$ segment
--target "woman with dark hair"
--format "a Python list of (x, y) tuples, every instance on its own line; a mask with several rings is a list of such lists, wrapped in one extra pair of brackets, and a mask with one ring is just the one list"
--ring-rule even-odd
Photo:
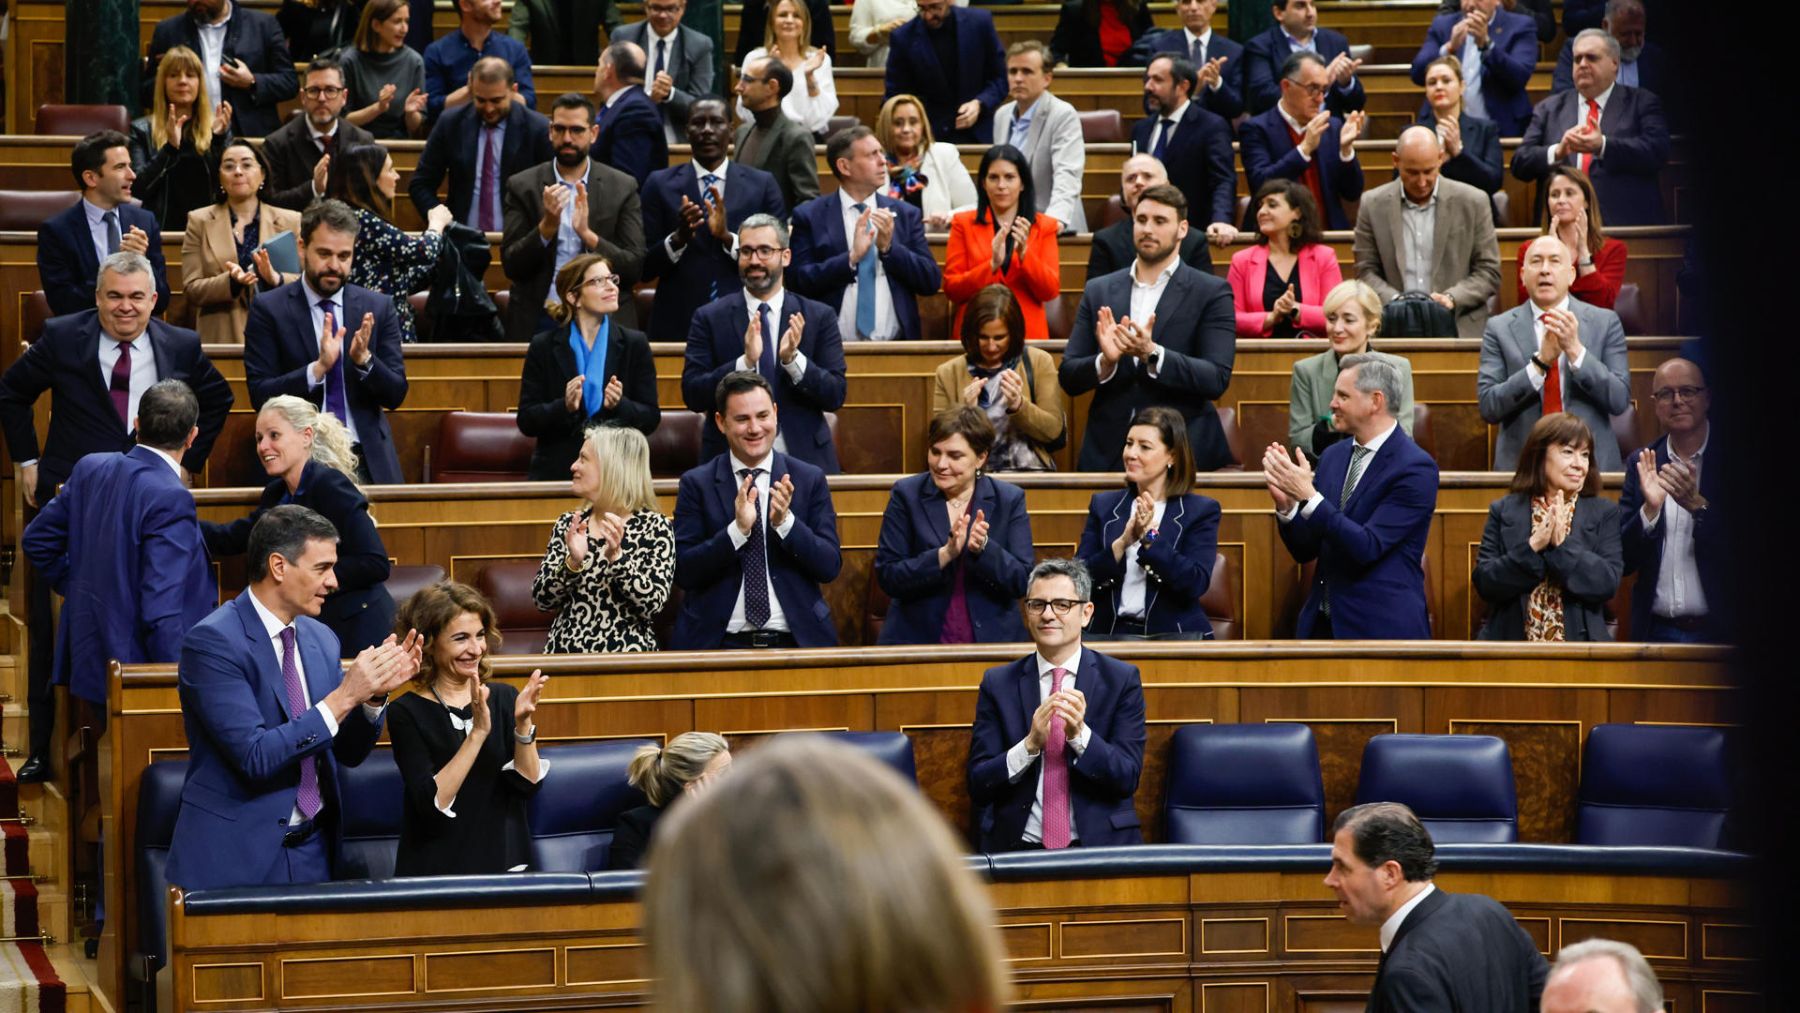
[(408, 0), (367, 0), (356, 28), (352, 46), (341, 51), (340, 58), (348, 94), (344, 119), (363, 127), (379, 140), (418, 138), (424, 136), (427, 101), (423, 61), (419, 51), (405, 45), (411, 17)]
[(1028, 575), (1035, 558), (1023, 491), (1010, 483), (980, 475), (994, 444), (995, 432), (982, 410), (965, 405), (934, 415), (928, 430), (928, 471), (901, 480), (894, 486), (882, 523), (875, 562), (876, 580), (891, 600), (878, 643), (887, 644), (1018, 642), (1026, 638), (1017, 600), (1026, 592)]
[(1593, 434), (1579, 417), (1561, 412), (1543, 416), (1532, 428), (1521, 451), (1509, 494), (1491, 505), (1473, 573), (1474, 588), (1492, 609), (1478, 639), (1543, 642), (1610, 641), (1602, 607), (1615, 595), (1624, 568), (1617, 503), (1601, 495), (1601, 476), (1592, 463)]
[(1486, 193), (1493, 194), (1503, 185), (1504, 175), (1498, 128), (1491, 120), (1469, 114), (1464, 107), (1464, 82), (1461, 62), (1455, 55), (1442, 55), (1427, 63), (1423, 79), (1430, 116), (1421, 116), (1419, 123), (1434, 128), (1446, 155), (1442, 176), (1476, 187)]
[(206, 90), (204, 68), (198, 55), (187, 46), (175, 46), (166, 52), (156, 67), (152, 101), (148, 113), (131, 123), (129, 149), (135, 178), (131, 195), (156, 216), (161, 229), (166, 232), (185, 230), (188, 212), (214, 203), (223, 143), (230, 139), (231, 107), (227, 101), (214, 105)]
[(424, 647), (414, 692), (397, 697), (388, 708), (388, 729), (405, 790), (395, 876), (486, 874), (526, 870), (532, 850), (526, 805), (551, 767), (538, 753), (534, 717), (547, 677), (534, 670), (522, 689), (491, 681), (490, 653), (501, 641), (493, 608), (480, 593), (467, 585), (445, 581), (423, 588), (407, 600), (395, 620), (402, 630), (417, 629)]
[(1023, 314), (1012, 291), (1004, 285), (989, 285), (974, 296), (963, 318), (959, 333), (965, 354), (945, 360), (937, 369), (932, 401), (933, 416), (963, 404), (985, 412), (997, 436), (987, 463), (986, 471), (1046, 471), (1056, 469), (1050, 454), (1066, 442), (1066, 406), (1050, 353), (1025, 343)]
[(726, 739), (714, 733), (693, 731), (677, 735), (664, 746), (649, 744), (640, 747), (628, 766), (628, 782), (644, 793), (648, 804), (620, 813), (608, 856), (607, 869), (626, 870), (642, 867), (657, 824), (674, 803), (700, 795), (729, 772), (732, 759)]
[(1120, 67), (1125, 54), (1141, 37), (1154, 28), (1152, 17), (1144, 0), (1069, 0), (1062, 5), (1049, 45), (1055, 67), (1096, 68)]
[(1318, 337), (1326, 331), (1322, 303), (1325, 295), (1343, 279), (1333, 247), (1323, 241), (1320, 213), (1310, 190), (1300, 180), (1274, 179), (1265, 182), (1254, 197), (1258, 242), (1232, 255), (1228, 276), (1235, 303), (1237, 336), (1248, 338)]
[(1125, 489), (1094, 494), (1076, 555), (1087, 566), (1094, 581), (1094, 613), (1086, 635), (1091, 639), (1205, 640), (1213, 637), (1212, 627), (1198, 601), (1210, 584), (1217, 553), (1217, 536), (1222, 510), (1217, 500), (1190, 492), (1196, 472), (1183, 415), (1168, 407), (1154, 406), (1139, 411), (1127, 433), (1123, 454)]
[(335, 156), (329, 166), (325, 197), (340, 200), (355, 209), (359, 224), (349, 282), (393, 297), (403, 342), (417, 341), (414, 316), (408, 296), (427, 287), (441, 246), (442, 233), (454, 218), (445, 204), (428, 211), (426, 232), (415, 239), (392, 224), (392, 209), (400, 177), (386, 148), (380, 145), (355, 145)]
[[(1605, 237), (1597, 193), (1589, 176), (1579, 168), (1568, 164), (1552, 165), (1542, 185), (1546, 196), (1545, 216), (1541, 235), (1555, 235), (1561, 239), (1577, 272), (1567, 294), (1587, 304), (1609, 309), (1614, 307), (1625, 277), (1627, 250), (1624, 241)], [(1522, 242), (1518, 262), (1517, 300), (1523, 304), (1527, 298), (1524, 280), (1525, 249), (1532, 244)]]
[(952, 327), (960, 334), (966, 305), (982, 289), (993, 284), (1007, 285), (1019, 299), (1027, 340), (1043, 340), (1049, 337), (1043, 304), (1061, 296), (1057, 241), (1059, 223), (1033, 211), (1037, 205), (1028, 160), (1017, 147), (1006, 144), (991, 146), (984, 154), (977, 172), (978, 196), (976, 209), (956, 214), (952, 219), (944, 273), (944, 291), (957, 310)]
[(276, 273), (260, 244), (283, 232), (298, 232), (300, 214), (266, 202), (269, 169), (258, 147), (237, 139), (224, 143), (220, 152), (218, 202), (189, 212), (182, 248), (183, 287), (186, 300), (197, 312), (196, 328), (203, 343), (241, 344), (250, 304), (259, 292), (296, 280), (298, 275)]

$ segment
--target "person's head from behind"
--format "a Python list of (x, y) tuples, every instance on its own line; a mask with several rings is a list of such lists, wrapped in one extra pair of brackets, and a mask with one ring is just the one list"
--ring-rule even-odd
[(729, 109), (723, 99), (713, 96), (704, 96), (695, 100), (688, 110), (687, 134), (694, 160), (701, 166), (716, 166), (726, 156), (731, 138)]
[(1150, 187), (1169, 182), (1166, 169), (1161, 161), (1148, 153), (1138, 153), (1129, 157), (1121, 168), (1121, 200), (1128, 213), (1132, 210), (1141, 194)]
[(1163, 406), (1151, 406), (1138, 411), (1131, 421), (1122, 455), (1126, 481), (1134, 494), (1159, 489), (1161, 499), (1174, 499), (1186, 494), (1194, 482), (1195, 464), (1188, 438), (1185, 418), (1176, 410)]
[(1048, 46), (1040, 40), (1029, 39), (1013, 43), (1008, 49), (1005, 63), (1009, 98), (1016, 102), (1020, 111), (1030, 108), (1040, 96), (1050, 88), (1053, 77), (1053, 62)]
[(641, 511), (654, 510), (657, 504), (650, 465), (648, 441), (641, 431), (629, 426), (617, 425), (592, 425), (586, 432), (576, 459), (571, 466), (571, 491), (591, 505), (597, 517), (611, 512), (625, 519)]
[(269, 399), (257, 413), (255, 425), (255, 446), (259, 461), (269, 476), (290, 479), (290, 486), (296, 486), (307, 463), (315, 461), (355, 481), (358, 459), (347, 429), (343, 423), (311, 402), (292, 395), (278, 395)]
[(726, 739), (714, 733), (694, 731), (680, 734), (669, 740), (667, 746), (647, 745), (640, 747), (628, 766), (628, 782), (643, 792), (650, 805), (663, 809), (680, 798), (695, 795), (713, 785), (730, 769), (732, 758)]
[(327, 596), (339, 586), (334, 570), (337, 559), (338, 532), (331, 522), (310, 509), (296, 504), (281, 504), (263, 513), (249, 533), (246, 566), (248, 581), (261, 603), (285, 623), (300, 615), (318, 616)]
[(359, 144), (348, 146), (331, 159), (327, 172), (326, 197), (339, 201), (352, 208), (367, 210), (386, 220), (391, 220), (399, 176), (389, 152), (381, 144)]
[(1321, 307), (1327, 324), (1326, 335), (1334, 353), (1342, 358), (1368, 351), (1370, 343), (1379, 331), (1382, 309), (1380, 297), (1368, 284), (1356, 279), (1339, 282), (1328, 293)]
[[(766, 299), (781, 287), (785, 269), (791, 261), (788, 227), (780, 218), (765, 212), (747, 216), (740, 225), (738, 233), (738, 267), (741, 280), (748, 291), (759, 299)], [(772, 319), (771, 325), (776, 342), (784, 331), (785, 323)]]
[(657, 1009), (768, 1013), (814, 1010), (854, 1010), (884, 1013), (924, 1010), (998, 1011), (1008, 996), (1005, 971), (992, 908), (980, 882), (967, 870), (952, 832), (919, 792), (886, 766), (858, 750), (814, 735), (777, 736), (733, 764), (727, 789), (706, 792), (670, 810), (652, 844), (644, 890), (644, 921)]
[[(1280, 103), (1290, 116), (1299, 121), (1303, 126), (1319, 114), (1330, 85), (1325, 62), (1316, 54), (1307, 50), (1293, 52), (1284, 63), (1282, 77), (1279, 87), (1281, 94)], [(1310, 4), (1310, 0), (1294, 0), (1295, 4)]]
[(102, 260), (96, 276), (95, 296), (99, 322), (102, 330), (117, 341), (130, 342), (146, 331), (158, 298), (152, 266), (148, 258), (141, 254), (123, 250)]
[(1566, 297), (1576, 275), (1576, 266), (1566, 245), (1556, 235), (1543, 235), (1531, 241), (1527, 248), (1521, 275), (1531, 302), (1541, 309), (1553, 308)]
[(1339, 361), (1339, 372), (1335, 381), (1330, 406), (1334, 429), (1364, 442), (1385, 431), (1395, 422), (1402, 396), (1400, 370), (1387, 360), (1368, 354), (1346, 356)]
[(1423, 204), (1430, 200), (1436, 191), (1441, 169), (1446, 157), (1441, 142), (1432, 128), (1421, 125), (1414, 125), (1403, 130), (1397, 142), (1394, 157), (1395, 169), (1406, 197), (1415, 204)]
[(73, 147), (70, 163), (75, 182), (87, 200), (106, 211), (129, 202), (136, 175), (132, 167), (128, 138), (118, 131), (102, 130), (85, 136)]
[(997, 144), (988, 148), (982, 157), (976, 175), (978, 185), (977, 222), (993, 223), (997, 216), (1019, 213), (1030, 219), (1036, 207), (1035, 190), (1027, 158), (1020, 149), (1010, 144)]
[(1308, 187), (1298, 180), (1276, 178), (1265, 181), (1253, 197), (1259, 244), (1266, 244), (1276, 237), (1280, 236), (1290, 251), (1297, 251), (1308, 245), (1323, 242), (1322, 222), (1317, 203)]
[(1601, 938), (1591, 938), (1562, 948), (1548, 974), (1540, 1001), (1540, 1013), (1661, 1013), (1665, 1009), (1663, 990), (1654, 972), (1639, 950), (1628, 943)]
[(1435, 58), (1428, 63), (1425, 71), (1424, 82), (1427, 103), (1432, 109), (1434, 118), (1454, 119), (1463, 112), (1464, 89), (1461, 60), (1454, 55), (1444, 54)]
[(1338, 896), (1340, 908), (1351, 923), (1362, 925), (1380, 925), (1436, 875), (1435, 847), (1428, 831), (1407, 806), (1390, 802), (1376, 802), (1355, 806), (1342, 812), (1334, 823), (1330, 870), (1323, 883)]
[(179, 459), (197, 437), (198, 402), (193, 392), (182, 380), (166, 379), (154, 384), (141, 396), (134, 425), (138, 444), (162, 451)]
[(715, 424), (724, 435), (733, 457), (745, 465), (759, 465), (770, 455), (778, 428), (777, 412), (769, 383), (761, 373), (754, 370), (728, 372), (718, 383), (715, 393)]
[(587, 163), (594, 138), (595, 109), (592, 103), (585, 95), (569, 92), (559, 96), (553, 104), (550, 115), (549, 136), (559, 168), (572, 171), (581, 168)]
[(1511, 491), (1535, 498), (1558, 494), (1566, 497), (1599, 495), (1601, 488), (1601, 474), (1593, 463), (1594, 435), (1585, 422), (1573, 414), (1559, 412), (1542, 416), (1532, 427), (1521, 450), (1510, 486)]
[(928, 469), (934, 483), (947, 500), (957, 500), (966, 495), (986, 463), (996, 439), (994, 428), (985, 411), (965, 404), (938, 413), (929, 422), (927, 435)]
[(858, 124), (835, 132), (827, 139), (826, 150), (827, 161), (840, 184), (857, 200), (865, 201), (887, 181), (887, 159), (881, 142), (871, 128)]
[(1313, 0), (1274, 0), (1271, 6), (1272, 13), (1275, 20), (1287, 34), (1302, 41), (1306, 41), (1315, 29), (1317, 21), (1317, 10)]
[(1584, 99), (1595, 98), (1614, 85), (1618, 74), (1622, 55), (1619, 41), (1599, 28), (1589, 28), (1578, 32), (1572, 44), (1572, 76), (1576, 91)]
[(1143, 81), (1146, 105), (1151, 112), (1160, 116), (1170, 116), (1191, 97), (1198, 85), (1198, 72), (1193, 63), (1185, 57), (1165, 53), (1155, 57), (1146, 68)]
[(422, 646), (420, 666), (413, 681), (423, 688), (439, 683), (462, 684), (478, 680), (485, 682), (491, 675), (490, 653), (499, 647), (501, 637), (494, 608), (479, 591), (468, 585), (452, 581), (440, 581), (417, 591), (398, 605), (395, 620), (395, 638), (404, 639), (410, 630), (417, 630)]
[(1132, 209), (1134, 248), (1139, 262), (1160, 268), (1165, 266), (1176, 256), (1189, 228), (1187, 217), (1188, 206), (1186, 197), (1178, 187), (1165, 183), (1145, 189)]
[(1092, 594), (1093, 584), (1088, 569), (1078, 558), (1051, 558), (1038, 563), (1030, 572), (1023, 606), (1025, 625), (1040, 654), (1053, 659), (1080, 642), (1082, 633), (1093, 614)]
[(570, 259), (556, 274), (554, 284), (556, 300), (545, 307), (553, 321), (560, 326), (567, 326), (581, 318), (596, 321), (617, 311), (620, 302), (622, 279), (614, 271), (608, 259), (601, 254), (580, 254)]
[(646, 61), (644, 50), (635, 43), (621, 40), (610, 43), (602, 52), (597, 65), (594, 91), (602, 102), (606, 101), (613, 93), (634, 84), (641, 84), (645, 81)]
[(260, 148), (240, 139), (234, 139), (221, 151), (218, 173), (218, 202), (245, 202), (266, 194), (269, 168)]
[(1635, 62), (1642, 53), (1646, 35), (1646, 14), (1642, 0), (1608, 0), (1601, 27), (1615, 39), (1620, 49), (1620, 59), (1624, 62)]
[[(328, 199), (313, 203), (302, 215), (298, 241), (305, 283), (318, 295), (328, 297), (335, 294), (347, 281), (353, 260), (360, 223), (354, 211), (340, 200)], [(346, 321), (337, 321), (339, 327), (347, 327)]]
[(991, 370), (1016, 361), (1024, 350), (1024, 322), (1023, 313), (1017, 297), (1008, 286), (995, 283), (980, 290), (965, 309), (961, 324), (960, 339), (969, 362), (980, 368)]
[(1680, 437), (1695, 434), (1706, 428), (1710, 406), (1710, 397), (1703, 372), (1696, 362), (1678, 357), (1663, 361), (1653, 374), (1651, 392), (1655, 413), (1664, 432)]

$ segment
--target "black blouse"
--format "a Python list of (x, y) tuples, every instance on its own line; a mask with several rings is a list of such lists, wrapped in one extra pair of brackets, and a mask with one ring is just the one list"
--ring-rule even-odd
[[(1295, 268), (1289, 278), (1281, 278), (1272, 261), (1267, 266), (1265, 277), (1265, 287), (1263, 295), (1263, 304), (1266, 309), (1272, 311), (1278, 301), (1285, 292), (1291, 282), (1295, 287), (1295, 296), (1298, 303), (1303, 301), (1296, 261)], [(1289, 339), (1298, 337), (1297, 314), (1283, 319), (1276, 323), (1268, 337), (1272, 338)]]

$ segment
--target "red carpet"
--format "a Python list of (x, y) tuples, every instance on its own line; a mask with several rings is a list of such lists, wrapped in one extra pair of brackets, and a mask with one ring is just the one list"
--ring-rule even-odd
[[(57, 975), (42, 945), (37, 942), (0, 942), (0, 1013), (64, 1013), (67, 988)], [(14, 823), (0, 824), (0, 831), (4, 836), (4, 878), (0, 878), (0, 937), (12, 938), (38, 936), (40, 929), (37, 886), (28, 878), (30, 874), (29, 836), (25, 827)], [(19, 812), (18, 785), (9, 764), (0, 757), (0, 816), (12, 817)]]

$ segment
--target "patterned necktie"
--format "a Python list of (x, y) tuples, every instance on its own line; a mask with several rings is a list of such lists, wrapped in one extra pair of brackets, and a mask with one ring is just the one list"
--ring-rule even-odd
[(327, 135), (320, 135), (317, 140), (323, 155), (329, 156), (334, 154), (337, 137), (335, 133)]
[[(282, 668), (284, 690), (291, 718), (296, 720), (306, 713), (307, 706), (296, 656), (296, 630), (291, 625), (281, 631), (283, 649)], [(305, 819), (312, 820), (322, 808), (322, 799), (319, 788), (316, 757), (308, 755), (300, 760), (300, 781), (295, 805)]]
[[(1340, 510), (1346, 504), (1362, 474), (1370, 451), (1365, 447), (1353, 444), (1351, 461), (1340, 493), (1339, 504)], [(1320, 611), (1327, 616), (1331, 615), (1330, 587), (1327, 583), (1320, 604)]]
[(497, 211), (501, 186), (499, 160), (499, 136), (497, 128), (488, 127), (483, 130), (484, 152), (481, 185), (475, 197), (478, 203), (477, 226), (484, 232), (500, 232)]
[(110, 376), (109, 389), (110, 397), (123, 425), (128, 432), (132, 429), (129, 406), (131, 365), (131, 342), (120, 342), (118, 346), (119, 352)]
[[(701, 200), (704, 207), (710, 212), (715, 200), (722, 200), (722, 188), (716, 198), (714, 191), (723, 182), (718, 175), (711, 173), (707, 173), (701, 177)], [(709, 283), (708, 301), (718, 298), (719, 294), (719, 282), (716, 276)], [(703, 234), (710, 238), (711, 234), (709, 229), (702, 232), (697, 231), (696, 235)]]
[(758, 309), (759, 325), (762, 337), (762, 349), (757, 368), (773, 386), (776, 382), (777, 370), (775, 348), (770, 305), (766, 302), (761, 302)]
[(117, 212), (113, 210), (108, 210), (102, 215), (106, 230), (108, 255), (119, 252), (121, 245), (121, 234)]
[(1175, 122), (1170, 118), (1159, 119), (1160, 129), (1156, 143), (1151, 154), (1159, 160), (1164, 160), (1168, 144)]
[(1541, 392), (1541, 414), (1547, 415), (1564, 411), (1562, 385), (1560, 375), (1560, 356), (1552, 358), (1547, 364), (1544, 382)]
[[(767, 573), (766, 540), (763, 511), (763, 494), (759, 492), (756, 505), (756, 516), (752, 530), (742, 549), (742, 567), (744, 583), (745, 618), (747, 625), (753, 629), (760, 629), (769, 621), (771, 610)], [(763, 468), (745, 468), (738, 471), (740, 481), (752, 475), (760, 482)]]
[[(875, 240), (871, 236), (871, 247), (857, 264), (857, 294), (855, 312), (855, 325), (862, 338), (873, 338), (876, 325), (876, 266), (878, 251), (872, 247)], [(851, 206), (860, 216), (867, 208), (867, 204), (858, 201)]]
[[(1595, 132), (1599, 131), (1600, 117), (1600, 109), (1595, 99), (1586, 99), (1588, 110), (1584, 126)], [(1594, 156), (1589, 152), (1582, 152), (1578, 159), (1578, 166), (1585, 173), (1591, 173), (1591, 167)]]
[[(1060, 716), (1052, 716), (1043, 755), (1041, 840), (1044, 848), (1050, 850), (1067, 848), (1071, 839), (1068, 785), (1069, 774), (1065, 756), (1067, 746), (1065, 725)], [(1059, 667), (1051, 669), (1051, 695), (1061, 691), (1063, 679), (1069, 674), (1066, 669)]]
[[(340, 347), (339, 354), (325, 380), (324, 402), (326, 411), (348, 425), (348, 414), (345, 384), (344, 361), (347, 355), (347, 349)], [(333, 303), (328, 299), (322, 299), (318, 304), (323, 316), (320, 340), (321, 346), (327, 335), (336, 334), (336, 324)]]

